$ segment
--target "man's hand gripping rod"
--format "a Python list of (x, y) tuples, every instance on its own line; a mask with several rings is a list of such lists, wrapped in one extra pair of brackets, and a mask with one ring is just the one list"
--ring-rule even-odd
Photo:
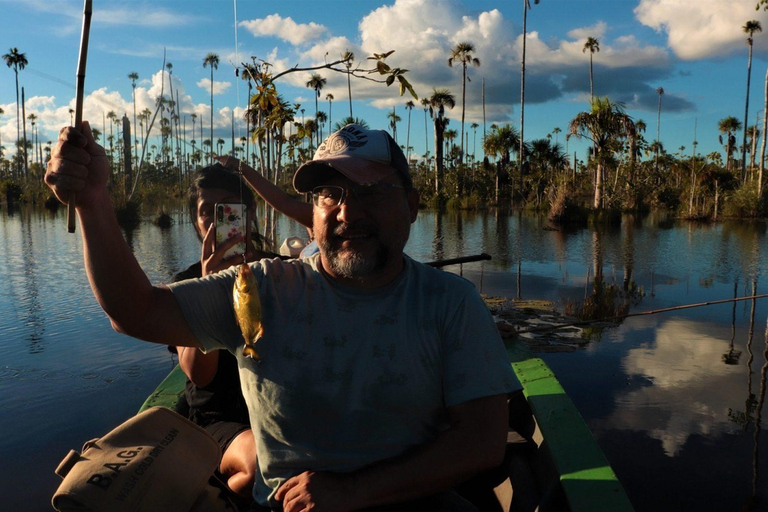
[[(82, 123), (84, 92), (85, 75), (91, 16), (92, 12), (92, 0), (84, 0), (84, 11), (81, 40), (77, 72), (75, 115), (75, 122), (74, 127), (79, 130), (82, 130)], [(71, 191), (68, 199), (67, 220), (67, 228), (69, 233), (75, 233), (75, 215), (76, 193)]]

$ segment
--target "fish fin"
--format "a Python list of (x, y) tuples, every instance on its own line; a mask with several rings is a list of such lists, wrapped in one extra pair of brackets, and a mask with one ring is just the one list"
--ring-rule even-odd
[(253, 347), (249, 346), (245, 346), (243, 349), (243, 356), (245, 357), (249, 357), (255, 360), (259, 360), (260, 358), (259, 354), (257, 352)]

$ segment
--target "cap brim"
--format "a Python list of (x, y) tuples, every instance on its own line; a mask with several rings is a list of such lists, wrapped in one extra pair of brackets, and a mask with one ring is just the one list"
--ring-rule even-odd
[(320, 171), (324, 167), (329, 167), (337, 171), (356, 183), (362, 185), (368, 185), (377, 183), (383, 179), (397, 172), (395, 168), (387, 164), (345, 155), (340, 155), (336, 157), (309, 161), (298, 168), (294, 176), (293, 184), (296, 191), (302, 193), (309, 192), (324, 180), (328, 178), (328, 174)]

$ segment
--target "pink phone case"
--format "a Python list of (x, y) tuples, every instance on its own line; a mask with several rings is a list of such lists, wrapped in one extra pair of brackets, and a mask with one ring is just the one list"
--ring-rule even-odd
[[(245, 205), (238, 203), (217, 203), (215, 207), (215, 235), (216, 247), (230, 238), (237, 236), (247, 236), (247, 214)], [(224, 257), (229, 257), (243, 254), (247, 248), (245, 242), (240, 242), (225, 252)]]

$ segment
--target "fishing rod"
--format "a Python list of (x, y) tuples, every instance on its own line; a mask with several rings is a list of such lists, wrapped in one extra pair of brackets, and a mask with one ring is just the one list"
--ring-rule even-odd
[[(75, 122), (74, 127), (78, 130), (82, 131), (82, 124), (84, 93), (85, 76), (88, 46), (92, 8), (92, 0), (84, 0), (84, 8), (80, 50), (77, 71), (75, 114)], [(67, 218), (67, 228), (69, 233), (75, 233), (75, 216), (76, 192), (71, 191), (68, 199)]]
[(543, 332), (555, 330), (566, 327), (585, 325), (604, 322), (610, 322), (616, 320), (620, 320), (628, 317), (645, 316), (654, 314), (705, 306), (729, 303), (747, 300), (754, 300), (768, 297), (768, 294), (755, 295), (698, 303), (676, 306), (654, 310), (633, 313), (600, 319), (580, 321), (543, 327), (530, 328), (516, 331), (517, 334)]
[(430, 266), (439, 268), (444, 266), (487, 260), (492, 260), (491, 256), (485, 253), (480, 254), (467, 256), (449, 259), (440, 260), (429, 262), (424, 263)]

